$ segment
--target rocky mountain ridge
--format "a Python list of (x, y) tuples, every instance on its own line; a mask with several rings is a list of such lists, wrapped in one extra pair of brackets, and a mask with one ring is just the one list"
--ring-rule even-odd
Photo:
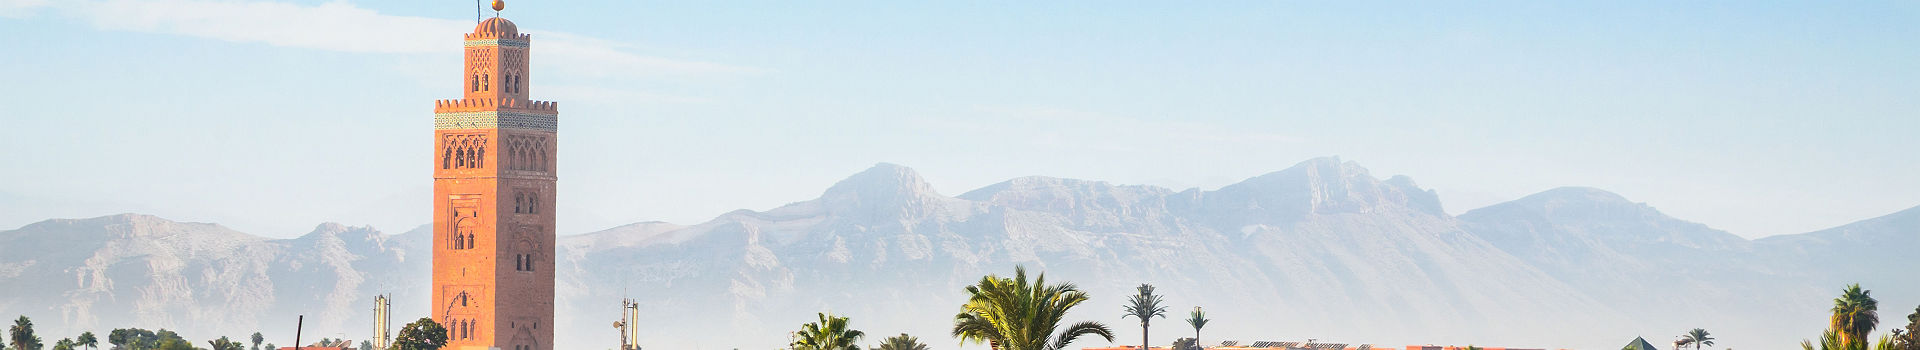
[[(1355, 163), (1322, 157), (1215, 190), (1183, 190), (1047, 177), (1017, 178), (950, 197), (936, 192), (910, 168), (883, 163), (832, 185), (818, 198), (763, 211), (737, 210), (700, 224), (641, 223), (561, 238), (557, 260), (561, 349), (611, 347), (618, 302), (628, 296), (643, 304), (642, 343), (668, 347), (771, 347), (786, 342), (782, 335), (821, 310), (845, 314), (872, 334), (913, 333), (939, 347), (963, 286), (988, 273), (1009, 273), (1015, 264), (1046, 272), (1051, 280), (1075, 281), (1096, 298), (1073, 316), (1113, 324), (1120, 345), (1140, 334), (1117, 316), (1122, 297), (1140, 282), (1157, 284), (1175, 310), (1206, 305), (1217, 320), (1202, 336), (1209, 339), (1323, 339), (1384, 344), (1464, 343), (1609, 349), (1622, 339), (1705, 326), (1732, 343), (1772, 347), (1817, 334), (1824, 302), (1843, 280), (1867, 283), (1888, 306), (1920, 302), (1914, 280), (1903, 278), (1920, 260), (1900, 253), (1920, 246), (1920, 208), (1823, 231), (1751, 241), (1677, 218), (1595, 188), (1560, 188), (1452, 217), (1443, 212), (1439, 196), (1402, 175), (1379, 180)], [(428, 283), (428, 227), (390, 236), (368, 228), (325, 224), (299, 239), (265, 239), (207, 224), (172, 222), (150, 216), (119, 215), (83, 220), (51, 220), (0, 233), (0, 314), (32, 314), (45, 330), (58, 332), (133, 326), (175, 329), (190, 337), (237, 336), (261, 330), (272, 338), (291, 332), (291, 315), (307, 314), (310, 335), (364, 338), (373, 294), (394, 293), (396, 321), (424, 316)], [(1156, 321), (1156, 341), (1171, 341), (1184, 325)]]

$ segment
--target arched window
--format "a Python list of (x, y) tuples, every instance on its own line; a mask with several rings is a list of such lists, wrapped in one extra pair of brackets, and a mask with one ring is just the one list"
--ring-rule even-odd
[(473, 234), (468, 234), (466, 238), (467, 249), (474, 249), (476, 241)]
[(515, 198), (516, 202), (516, 206), (514, 209), (514, 213), (522, 213), (523, 203), (525, 199), (525, 195), (521, 193), (516, 193)]
[(482, 91), (490, 91), (490, 79), (489, 75), (483, 73), (481, 76), (481, 87)]
[(471, 89), (476, 92), (480, 90), (480, 75), (476, 74), (472, 76), (472, 85)]
[(443, 169), (448, 169), (450, 168), (453, 156), (453, 148), (449, 146), (450, 147), (446, 147), (443, 156)]
[(525, 143), (523, 139), (517, 138), (513, 140), (512, 145), (514, 154), (512, 156), (512, 166), (513, 170), (525, 170), (527, 162), (525, 158)]
[(473, 167), (478, 168), (484, 168), (484, 155), (485, 149), (483, 144), (482, 146), (476, 149), (476, 159), (474, 163)]

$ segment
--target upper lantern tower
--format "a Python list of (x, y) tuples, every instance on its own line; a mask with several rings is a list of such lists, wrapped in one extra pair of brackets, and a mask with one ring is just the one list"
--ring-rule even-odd
[(465, 62), (467, 77), (465, 99), (502, 99), (525, 100), (527, 96), (528, 55), (530, 36), (519, 32), (515, 24), (503, 18), (495, 17), (480, 22), (473, 31), (465, 37)]
[(557, 129), (557, 103), (530, 100), (530, 36), (519, 32), (515, 24), (501, 17), (482, 20), (464, 39), (465, 64), (460, 79), (463, 98), (435, 102), (433, 168), (434, 187), (433, 316), (448, 330), (448, 349), (497, 350), (553, 350), (555, 226)]

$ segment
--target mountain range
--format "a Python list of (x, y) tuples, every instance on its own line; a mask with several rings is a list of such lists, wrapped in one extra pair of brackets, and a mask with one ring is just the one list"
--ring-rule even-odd
[[(649, 221), (560, 238), (557, 255), (557, 346), (564, 349), (613, 348), (621, 299), (632, 298), (642, 305), (641, 344), (650, 348), (772, 348), (819, 311), (851, 316), (856, 327), (875, 337), (910, 332), (938, 348), (957, 347), (946, 334), (967, 285), (988, 273), (1009, 274), (1016, 265), (1047, 274), (1048, 281), (1072, 281), (1094, 297), (1069, 317), (1106, 322), (1116, 330), (1115, 345), (1138, 342), (1138, 321), (1120, 318), (1122, 301), (1139, 283), (1153, 283), (1167, 298), (1171, 318), (1153, 320), (1156, 345), (1194, 334), (1180, 319), (1192, 306), (1204, 306), (1214, 320), (1201, 334), (1204, 343), (1222, 340), (1308, 340), (1388, 345), (1457, 344), (1559, 348), (1613, 348), (1639, 336), (1662, 340), (1696, 327), (1712, 330), (1723, 347), (1785, 348), (1820, 333), (1831, 298), (1847, 283), (1861, 283), (1881, 299), (1883, 325), (1891, 327), (1919, 302), (1920, 207), (1826, 230), (1752, 240), (1662, 214), (1654, 208), (1596, 188), (1565, 187), (1450, 216), (1438, 195), (1403, 175), (1380, 179), (1356, 163), (1321, 157), (1214, 190), (1182, 190), (1050, 177), (1020, 177), (953, 196), (938, 193), (909, 167), (882, 163), (834, 184), (819, 197), (762, 211), (738, 210), (692, 226)], [(29, 314), (49, 338), (128, 327), (169, 328), (195, 339), (263, 332), (278, 344), (291, 344), (294, 315), (305, 315), (307, 337), (366, 338), (374, 294), (393, 294), (396, 324), (427, 315), (431, 234), (426, 226), (398, 234), (328, 223), (294, 239), (267, 239), (205, 223), (181, 223), (147, 215), (127, 214), (85, 219), (54, 219), (0, 233), (0, 315)], [(1080, 346), (1104, 346), (1110, 343), (1089, 338)]]

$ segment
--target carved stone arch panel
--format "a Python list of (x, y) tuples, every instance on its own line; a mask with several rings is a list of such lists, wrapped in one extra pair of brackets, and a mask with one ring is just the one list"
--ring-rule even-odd
[(538, 341), (537, 336), (533, 333), (535, 321), (527, 318), (517, 318), (511, 331), (513, 334), (509, 339), (508, 346), (502, 348), (502, 350), (518, 350), (522, 349), (533, 350), (542, 350), (537, 347)]
[(549, 157), (547, 152), (546, 141), (544, 137), (538, 137), (534, 143), (534, 149), (536, 170), (546, 172), (549, 168)]

